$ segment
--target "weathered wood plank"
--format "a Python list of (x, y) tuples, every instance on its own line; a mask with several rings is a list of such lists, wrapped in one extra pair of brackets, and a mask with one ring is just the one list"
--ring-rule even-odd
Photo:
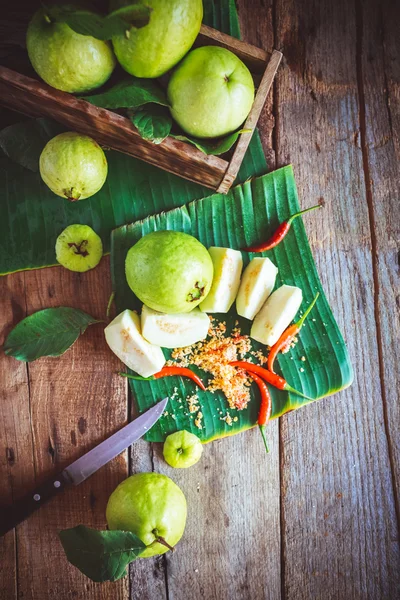
[(400, 272), (399, 268), (400, 228), (400, 63), (399, 58), (400, 44), (398, 24), (400, 19), (400, 4), (386, 0), (380, 4), (370, 1), (359, 5), (359, 23), (360, 32), (359, 81), (366, 110), (362, 113), (361, 138), (364, 155), (368, 169), (366, 185), (371, 221), (374, 228), (373, 251), (375, 255), (376, 315), (379, 328), (380, 366), (381, 383), (384, 393), (385, 418), (394, 478), (394, 489), (397, 496), (398, 520), (400, 516), (399, 508), (400, 474), (400, 439), (399, 434), (400, 412), (400, 379), (398, 365), (398, 349), (400, 337)]
[[(32, 434), (30, 414), (28, 381), (26, 365), (0, 353), (0, 499), (1, 505), (9, 505), (15, 497), (23, 493), (26, 483), (34, 480), (34, 468), (32, 452)], [(0, 278), (0, 343), (2, 344), (11, 327), (26, 316), (24, 280), (25, 276), (21, 273), (11, 277)], [(17, 548), (15, 531), (11, 531), (0, 539), (0, 598), (11, 600), (17, 597), (17, 567), (16, 556)]]
[[(105, 344), (102, 325), (94, 325), (86, 332), (67, 353), (57, 359), (45, 358), (29, 364), (30, 399), (33, 439), (33, 454), (36, 471), (36, 482), (40, 483), (125, 424), (127, 419), (126, 384), (116, 374), (118, 364)], [(105, 527), (105, 506), (109, 495), (117, 484), (127, 473), (127, 457), (121, 455), (80, 486), (72, 489), (45, 506), (17, 528), (18, 558), (18, 583), (19, 597), (26, 600), (81, 597), (84, 589), (85, 598), (124, 600), (128, 598), (128, 579), (112, 584), (97, 585), (89, 581), (67, 562), (57, 537), (58, 530), (82, 523), (88, 526)], [(110, 287), (108, 258), (96, 270), (80, 275), (59, 267), (25, 273), (25, 288), (28, 314), (49, 306), (67, 305), (84, 309), (98, 318), (104, 318)], [(35, 481), (25, 481), (26, 491), (33, 487)]]
[(372, 600), (397, 597), (399, 578), (399, 553), (397, 528), (380, 384), (376, 369), (378, 362), (374, 308), (374, 289), (369, 222), (364, 183), (362, 155), (358, 144), (359, 126), (356, 62), (356, 27), (354, 7), (345, 1), (312, 3), (277, 0), (277, 46), (287, 59), (287, 68), (280, 71), (277, 83), (278, 108), (277, 145), (278, 164), (293, 162), (301, 199), (307, 204), (324, 197), (326, 205), (324, 211), (307, 220), (307, 227), (324, 288), (347, 340), (355, 371), (355, 382), (348, 391), (282, 419), (282, 500), (284, 595), (287, 600), (318, 599), (347, 600), (365, 598)]
[(223, 598), (227, 600), (246, 600), (253, 598), (260, 600), (276, 600), (280, 598), (280, 571), (278, 429), (271, 424), (268, 433), (271, 449), (270, 455), (266, 456), (258, 429), (205, 445), (202, 457), (198, 464), (186, 470), (174, 470), (163, 461), (161, 444), (155, 455), (155, 470), (170, 476), (184, 491), (188, 504), (188, 518), (186, 531), (174, 554), (167, 554), (167, 573), (169, 598), (179, 600), (182, 596), (182, 590), (189, 589), (191, 598), (198, 600), (202, 598)]

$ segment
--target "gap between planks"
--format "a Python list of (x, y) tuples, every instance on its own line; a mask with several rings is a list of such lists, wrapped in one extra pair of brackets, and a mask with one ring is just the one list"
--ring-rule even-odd
[[(361, 146), (366, 195), (369, 219), (371, 242), (371, 255), (373, 272), (374, 294), (374, 311), (376, 327), (376, 336), (379, 364), (379, 376), (382, 398), (385, 434), (386, 434), (391, 472), (391, 477), (398, 529), (400, 529), (400, 511), (399, 496), (396, 484), (393, 448), (389, 425), (388, 416), (387, 398), (385, 386), (383, 350), (382, 345), (382, 333), (379, 304), (380, 287), (378, 269), (378, 250), (376, 234), (376, 223), (371, 182), (368, 147), (366, 139), (366, 113), (363, 64), (363, 29), (364, 25), (362, 4), (362, 0), (355, 0), (356, 34), (356, 66), (359, 109), (360, 142)], [(391, 121), (390, 107), (387, 102), (390, 125)], [(380, 13), (382, 22), (382, 5), (380, 5)]]

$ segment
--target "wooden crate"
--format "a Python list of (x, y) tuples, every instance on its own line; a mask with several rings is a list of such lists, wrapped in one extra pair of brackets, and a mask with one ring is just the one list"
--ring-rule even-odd
[(252, 109), (243, 127), (251, 132), (241, 134), (228, 160), (221, 157), (206, 155), (190, 144), (168, 137), (160, 144), (155, 144), (142, 138), (129, 119), (111, 111), (97, 107), (70, 94), (55, 89), (42, 82), (0, 66), (0, 104), (30, 116), (51, 118), (74, 130), (91, 136), (102, 145), (124, 153), (154, 165), (184, 178), (201, 184), (222, 193), (227, 193), (236, 177), (244, 157), (282, 57), (281, 53), (275, 50), (270, 54), (263, 50), (203, 25), (194, 46), (215, 45), (228, 49), (236, 54), (250, 69), (257, 87), (257, 91)]

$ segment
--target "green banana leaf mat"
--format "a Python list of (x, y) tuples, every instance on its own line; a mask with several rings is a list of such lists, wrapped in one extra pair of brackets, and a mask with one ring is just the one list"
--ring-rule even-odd
[[(239, 249), (267, 238), (280, 222), (300, 209), (292, 167), (288, 166), (233, 188), (228, 195), (217, 194), (192, 202), (188, 206), (162, 213), (114, 230), (111, 243), (112, 277), (118, 311), (128, 308), (140, 311), (141, 304), (126, 284), (124, 269), (126, 253), (133, 244), (150, 231), (170, 229), (192, 234), (206, 246), (219, 246)], [(346, 347), (321, 287), (302, 221), (298, 217), (284, 241), (273, 250), (265, 253), (279, 269), (276, 286), (283, 284), (296, 285), (303, 290), (303, 310), (307, 307), (319, 290), (320, 296), (299, 337), (299, 341), (290, 352), (279, 357), (279, 365), (284, 376), (293, 387), (314, 399), (319, 399), (347, 387), (352, 382), (352, 371)], [(129, 381), (140, 413), (167, 395), (170, 399), (166, 412), (145, 438), (150, 441), (163, 441), (169, 433), (182, 429), (192, 431), (204, 442), (243, 431), (256, 424), (259, 407), (258, 391), (252, 389), (252, 398), (245, 410), (227, 410), (227, 402), (222, 392), (202, 392), (189, 379), (172, 377), (149, 381)], [(301, 397), (271, 388), (273, 405), (272, 414), (273, 418), (311, 402)], [(251, 322), (238, 316), (234, 305), (228, 314), (216, 316), (226, 324), (228, 336), (238, 320), (242, 333), (249, 334)], [(203, 416), (200, 430), (195, 423), (197, 414), (189, 411), (185, 400), (197, 393), (199, 409)], [(243, 252), (244, 267), (253, 255)], [(266, 350), (263, 346), (253, 341), (253, 350)], [(206, 383), (207, 374), (193, 367)], [(170, 351), (164, 350), (166, 358), (170, 358)]]
[[(67, 225), (80, 222), (92, 226), (102, 238), (106, 253), (110, 251), (110, 234), (113, 230), (111, 243), (113, 283), (118, 309), (140, 308), (140, 304), (127, 287), (124, 274), (124, 261), (127, 249), (145, 233), (158, 229), (173, 229), (190, 233), (206, 245), (216, 245), (240, 248), (252, 242), (264, 239), (280, 221), (298, 209), (296, 189), (291, 166), (266, 175), (267, 167), (258, 134), (254, 135), (237, 180), (245, 183), (236, 187), (226, 196), (216, 194), (205, 198), (211, 191), (115, 151), (107, 151), (109, 173), (106, 184), (93, 198), (72, 204), (54, 195), (41, 180), (38, 170), (38, 162), (41, 151), (49, 139), (63, 130), (60, 125), (43, 119), (29, 120), (9, 127), (3, 132), (8, 143), (3, 147), (0, 139), (0, 178), (2, 183), (0, 233), (0, 275), (49, 266), (56, 264), (54, 247), (56, 238)], [(342, 389), (351, 383), (352, 373), (345, 345), (321, 288), (302, 222), (299, 217), (283, 243), (268, 255), (279, 268), (278, 282), (297, 285), (302, 288), (305, 308), (319, 289), (321, 295), (294, 349), (279, 358), (280, 369), (291, 385), (316, 399), (321, 398)], [(184, 428), (194, 432), (205, 442), (250, 428), (256, 423), (259, 404), (257, 391), (252, 390), (252, 399), (247, 409), (240, 411), (229, 411), (232, 421), (226, 419), (227, 403), (222, 394), (202, 393), (188, 379), (170, 378), (151, 382), (130, 382), (139, 411), (143, 412), (161, 398), (174, 395), (175, 387), (182, 399), (197, 392), (203, 417), (201, 430), (194, 425), (195, 415), (187, 415), (176, 398), (169, 403), (167, 413), (147, 435), (148, 440), (161, 441), (172, 431)], [(205, 10), (204, 23), (239, 38), (237, 13), (233, 0), (203, 0)], [(306, 404), (307, 400), (273, 389), (273, 417)], [(243, 333), (249, 333), (250, 322), (237, 317), (234, 307), (229, 314), (221, 316), (227, 324), (227, 333), (238, 318)], [(244, 253), (245, 265), (249, 256)]]

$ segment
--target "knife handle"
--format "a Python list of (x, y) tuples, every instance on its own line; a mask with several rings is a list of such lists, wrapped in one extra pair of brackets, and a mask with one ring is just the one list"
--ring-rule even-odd
[(56, 475), (10, 506), (5, 508), (0, 508), (0, 536), (4, 535), (30, 516), (36, 510), (53, 497), (57, 495), (65, 489), (65, 487), (70, 486), (72, 482), (67, 473), (64, 471)]

